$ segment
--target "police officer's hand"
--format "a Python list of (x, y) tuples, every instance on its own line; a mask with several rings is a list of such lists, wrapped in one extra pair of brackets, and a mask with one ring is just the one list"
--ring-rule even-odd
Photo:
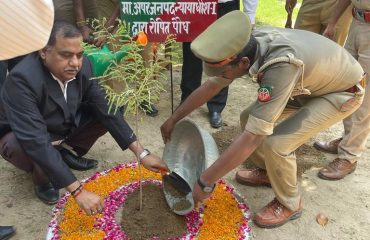
[(194, 205), (195, 203), (195, 208), (198, 208), (202, 206), (204, 202), (204, 200), (208, 199), (212, 194), (211, 193), (207, 193), (203, 192), (198, 183), (196, 182), (194, 185), (192, 195), (193, 195)]
[(286, 12), (291, 14), (297, 3), (297, 0), (286, 0), (285, 8)]
[(173, 121), (171, 117), (170, 118), (166, 120), (160, 128), (162, 136), (162, 138), (165, 144), (166, 143), (170, 140), (171, 133), (176, 123)]
[(79, 206), (84, 210), (87, 215), (94, 215), (102, 212), (104, 208), (104, 203), (101, 197), (95, 194), (84, 189), (82, 189), (82, 191), (79, 195), (75, 197), (75, 199)]
[(93, 44), (97, 47), (99, 48), (102, 47), (103, 44), (107, 42), (107, 37), (105, 36), (96, 36), (94, 39), (94, 40)]
[(142, 159), (141, 162), (145, 168), (149, 170), (154, 172), (158, 172), (162, 171), (169, 172), (169, 170), (167, 166), (164, 161), (157, 156), (152, 154), (149, 154)]
[(335, 26), (336, 25), (332, 24), (329, 23), (325, 29), (322, 35), (330, 39), (333, 39), (334, 38), (335, 30)]
[(79, 28), (81, 32), (83, 39), (84, 42), (92, 44), (93, 43), (93, 39), (92, 35), (93, 31), (91, 28), (86, 25), (84, 25)]

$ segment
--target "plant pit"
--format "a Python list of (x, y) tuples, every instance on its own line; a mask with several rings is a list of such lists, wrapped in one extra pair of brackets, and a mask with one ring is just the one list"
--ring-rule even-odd
[(141, 240), (152, 239), (154, 236), (157, 239), (169, 239), (178, 237), (184, 235), (187, 230), (185, 217), (177, 215), (171, 211), (167, 204), (162, 190), (159, 186), (152, 184), (146, 184), (142, 186), (143, 196), (143, 201), (142, 210), (139, 209), (139, 197), (140, 191), (139, 189), (129, 195), (128, 196), (121, 210), (118, 210), (117, 219), (121, 224), (122, 229), (130, 239), (137, 240)]

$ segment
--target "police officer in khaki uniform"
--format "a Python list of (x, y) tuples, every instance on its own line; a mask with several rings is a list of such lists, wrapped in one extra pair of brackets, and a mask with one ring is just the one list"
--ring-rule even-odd
[(93, 22), (95, 18), (100, 20), (104, 18), (106, 19), (105, 26), (107, 28), (111, 31), (113, 31), (116, 24), (116, 20), (119, 16), (119, 2), (115, 0), (53, 0), (55, 7), (55, 20), (61, 20), (66, 21), (77, 26), (82, 33), (84, 42), (87, 42), (95, 45), (100, 48), (106, 41), (106, 36), (97, 36), (93, 29), (94, 24)]
[[(101, 19), (106, 18), (107, 22), (106, 26), (115, 26), (115, 22), (117, 18), (120, 18), (120, 5), (118, 0), (99, 0), (97, 3), (99, 19)], [(146, 102), (144, 102), (140, 104), (140, 108), (149, 116), (154, 117), (156, 116), (160, 113), (154, 104), (150, 104)], [(144, 48), (142, 55), (145, 60), (143, 63), (148, 64), (149, 60), (153, 57), (152, 52), (152, 43), (148, 43)], [(100, 46), (104, 43), (106, 39), (102, 39), (98, 40), (97, 45)], [(123, 21), (126, 19), (122, 19)]]
[(91, 24), (91, 20), (98, 18), (98, 13), (97, 4), (96, 0), (53, 0), (55, 11), (55, 20), (59, 20), (66, 21), (77, 26), (81, 32), (83, 36), (83, 40), (89, 43), (93, 43), (93, 39), (92, 34), (93, 32)]
[[(339, 0), (303, 0), (303, 1), (298, 13), (294, 28), (296, 29), (300, 29), (322, 34), (329, 22), (331, 14), (334, 10), (336, 5), (338, 4)], [(343, 46), (346, 40), (349, 28), (352, 20), (351, 7), (348, 7), (344, 13), (340, 18), (335, 28), (335, 33), (332, 39), (340, 45)], [(289, 11), (293, 11), (293, 9), (296, 4), (297, 0), (286, 0), (286, 10), (289, 15)]]
[(76, 19), (75, 9), (74, 8), (74, 4), (81, 4), (84, 10), (84, 17), (87, 19), (93, 19), (98, 17), (98, 13), (97, 4), (96, 0), (88, 0), (90, 1), (82, 0), (53, 0), (55, 11), (55, 19), (57, 20), (61, 20), (66, 21), (72, 24), (76, 24), (77, 21), (77, 26), (80, 25), (82, 26), (82, 22), (79, 24), (79, 19)]
[[(365, 150), (368, 137), (370, 133), (370, 85), (367, 84), (364, 100), (359, 109), (350, 116), (343, 120), (344, 128), (344, 132), (343, 137), (334, 140), (330, 142), (316, 142), (314, 145), (317, 149), (334, 154), (338, 154), (337, 158), (319, 172), (319, 177), (330, 180), (336, 180), (344, 178), (348, 174), (354, 171), (357, 165), (357, 161)], [(346, 50), (350, 52), (353, 57), (358, 60), (365, 72), (370, 73), (370, 0), (352, 0), (354, 17), (345, 47)], [(335, 27), (338, 19), (351, 2), (351, 0), (341, 0), (324, 34), (329, 37), (333, 37)]]
[(104, 17), (108, 19), (111, 17), (112, 13), (116, 10), (117, 6), (119, 6), (119, 1), (117, 0), (99, 0), (97, 3), (99, 15), (99, 18), (103, 18)]
[[(216, 162), (203, 172), (193, 189), (193, 196), (196, 203), (208, 198), (216, 181), (249, 158), (259, 167), (258, 169), (237, 171), (237, 179), (242, 183), (256, 186), (271, 184), (276, 198), (254, 216), (254, 221), (258, 226), (271, 228), (282, 225), (288, 221), (299, 217), (302, 212), (302, 199), (298, 189), (295, 150), (314, 135), (346, 117), (358, 108), (362, 101), (364, 92), (361, 82), (363, 78), (363, 70), (358, 62), (344, 49), (332, 41), (322, 36), (306, 31), (276, 28), (261, 28), (252, 32), (248, 16), (240, 11), (233, 11), (216, 21), (193, 41), (191, 48), (195, 55), (202, 59), (205, 73), (213, 77), (192, 93), (186, 100), (161, 127), (162, 137), (165, 142), (169, 140), (172, 129), (178, 121), (203, 104), (222, 88), (230, 84), (239, 77), (248, 73), (254, 77), (259, 85), (258, 99), (242, 112), (241, 117), (242, 133), (219, 158)], [(286, 108), (288, 101), (293, 101), (301, 107), (293, 115), (277, 124), (277, 121)], [(240, 28), (231, 27), (236, 25)]]

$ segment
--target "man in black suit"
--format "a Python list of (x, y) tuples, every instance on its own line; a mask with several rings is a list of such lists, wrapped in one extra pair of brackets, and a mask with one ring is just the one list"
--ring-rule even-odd
[[(51, 204), (56, 203), (60, 195), (57, 189), (64, 188), (70, 192), (82, 209), (89, 215), (97, 214), (103, 210), (103, 201), (99, 196), (84, 189), (68, 167), (80, 170), (88, 169), (96, 166), (96, 161), (81, 158), (91, 147), (98, 138), (109, 131), (123, 150), (128, 148), (140, 158), (142, 164), (149, 170), (157, 171), (161, 168), (167, 169), (165, 164), (159, 157), (152, 155), (138, 142), (132, 130), (124, 120), (120, 110), (115, 114), (109, 112), (104, 92), (96, 81), (90, 80), (91, 74), (91, 66), (88, 60), (83, 56), (82, 41), (82, 36), (77, 28), (67, 22), (55, 22), (47, 46), (38, 52), (32, 53), (20, 62), (9, 74), (1, 90), (0, 113), (0, 153), (4, 159), (21, 169), (32, 173), (36, 194), (43, 202)], [(74, 151), (78, 156), (74, 155), (70, 150)]]

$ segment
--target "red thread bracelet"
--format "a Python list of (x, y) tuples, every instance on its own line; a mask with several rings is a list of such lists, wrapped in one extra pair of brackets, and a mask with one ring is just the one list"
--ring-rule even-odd
[(78, 196), (79, 195), (80, 195), (83, 189), (83, 187), (82, 187), (75, 193), (73, 194), (75, 195), (71, 195), (76, 199)]

